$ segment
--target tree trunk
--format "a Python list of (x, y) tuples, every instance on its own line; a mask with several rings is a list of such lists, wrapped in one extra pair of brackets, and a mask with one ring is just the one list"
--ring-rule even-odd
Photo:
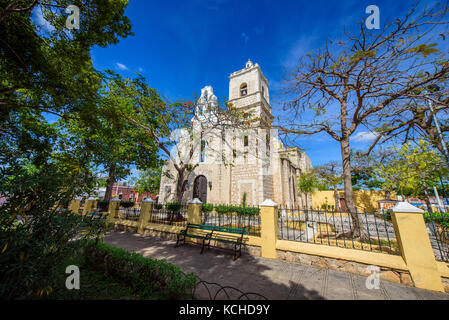
[(179, 203), (183, 202), (182, 201), (184, 191), (183, 189), (184, 181), (184, 177), (185, 167), (183, 166), (179, 168), (178, 172), (178, 176), (176, 184), (176, 201)]
[(361, 229), (361, 225), (359, 217), (357, 213), (356, 208), (354, 201), (354, 196), (351, 177), (350, 152), (349, 147), (349, 137), (340, 141), (341, 147), (341, 151), (343, 166), (344, 196), (345, 194), (346, 205), (352, 219), (352, 230), (339, 236), (350, 236), (354, 238), (364, 238), (364, 233)]
[(106, 201), (110, 201), (112, 197), (113, 185), (115, 181), (115, 177), (116, 165), (114, 164), (112, 164), (109, 169), (108, 174), (107, 184), (104, 199)]

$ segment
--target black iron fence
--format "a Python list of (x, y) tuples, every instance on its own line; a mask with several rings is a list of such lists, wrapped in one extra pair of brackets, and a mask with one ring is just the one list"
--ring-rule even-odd
[(440, 261), (449, 262), (449, 213), (441, 213), (437, 212), (429, 213), (425, 212), (424, 217), (429, 237), (436, 259), (436, 260)]
[(209, 225), (245, 229), (247, 235), (256, 236), (260, 236), (261, 223), (260, 216), (260, 208), (257, 206), (238, 206), (222, 205), (204, 204), (202, 210), (202, 219), (204, 224)]
[(127, 220), (131, 220), (136, 221), (138, 220), (140, 216), (141, 208), (139, 207), (132, 207), (134, 208), (130, 208), (120, 209), (122, 214), (122, 217)]
[(370, 213), (357, 211), (353, 216), (349, 213), (334, 211), (281, 207), (278, 210), (279, 236), (280, 239), (319, 244), (333, 246), (398, 255), (400, 254), (393, 225), (387, 216)]
[(153, 211), (151, 217), (149, 221), (150, 223), (163, 224), (177, 226), (187, 226), (187, 217), (188, 205), (184, 204), (180, 205), (179, 209), (172, 210), (172, 208), (168, 208), (163, 204), (154, 204)]

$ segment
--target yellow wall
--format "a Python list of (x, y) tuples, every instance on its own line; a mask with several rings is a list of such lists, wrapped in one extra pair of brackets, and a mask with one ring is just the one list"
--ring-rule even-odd
[[(369, 212), (379, 209), (379, 205), (377, 201), (385, 199), (384, 191), (368, 191), (363, 190), (359, 191), (354, 191), (354, 200), (356, 205), (359, 210), (363, 210), (365, 209)], [(312, 198), (313, 208), (315, 209), (319, 208), (320, 210), (322, 204), (335, 205), (334, 196), (334, 192), (330, 190), (326, 191), (318, 191), (312, 194)], [(390, 196), (391, 199), (396, 199), (396, 193), (392, 192)], [(339, 191), (340, 198), (344, 196), (344, 191)]]

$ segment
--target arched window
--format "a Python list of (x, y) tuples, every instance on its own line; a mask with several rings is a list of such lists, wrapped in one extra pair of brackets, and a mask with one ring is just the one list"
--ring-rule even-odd
[(243, 96), (247, 95), (247, 85), (248, 84), (244, 83), (240, 86), (240, 95)]
[(262, 96), (265, 97), (265, 88), (266, 87), (262, 86)]

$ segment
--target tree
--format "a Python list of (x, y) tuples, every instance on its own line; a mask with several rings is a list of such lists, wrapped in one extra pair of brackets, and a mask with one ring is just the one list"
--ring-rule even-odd
[(162, 170), (161, 168), (149, 168), (140, 172), (139, 176), (135, 184), (139, 193), (143, 193), (158, 194), (159, 192), (160, 182), (161, 178)]
[[(105, 46), (131, 34), (129, 19), (123, 14), (128, 2), (122, 0), (70, 1), (81, 9), (80, 30), (68, 30), (64, 28), (66, 17), (64, 13), (69, 1), (57, 0), (46, 1), (0, 0), (0, 28), (2, 32), (0, 43), (0, 189), (7, 199), (0, 209), (0, 242), (2, 246), (0, 257), (0, 297), (9, 299), (16, 298), (37, 297), (44, 292), (51, 289), (57, 278), (57, 265), (81, 249), (86, 240), (98, 235), (93, 224), (85, 234), (79, 235), (84, 220), (78, 215), (70, 213), (62, 214), (54, 208), (59, 204), (66, 204), (76, 196), (92, 190), (95, 180), (91, 165), (91, 154), (79, 144), (71, 145), (72, 139), (45, 118), (50, 114), (66, 119), (76, 116), (89, 119), (92, 115), (90, 107), (97, 95), (100, 79), (92, 65), (90, 50), (94, 45)], [(50, 26), (48, 30), (41, 29), (31, 21), (32, 9), (41, 9)]]
[(106, 184), (105, 201), (111, 201), (114, 183), (128, 176), (132, 165), (142, 169), (157, 166), (159, 162), (159, 157), (157, 153), (157, 147), (152, 138), (144, 133), (141, 129), (130, 123), (122, 116), (123, 112), (127, 107), (129, 97), (125, 95), (123, 88), (136, 85), (142, 81), (141, 76), (131, 80), (126, 79), (111, 71), (106, 71), (102, 76), (103, 81), (95, 104), (91, 106), (91, 115), (82, 117), (72, 117), (68, 119), (60, 119), (63, 129), (79, 139), (80, 141), (93, 155), (93, 162), (98, 166), (103, 167), (107, 174)]
[(338, 193), (338, 187), (343, 181), (341, 166), (338, 162), (332, 161), (315, 168), (316, 174), (320, 182), (324, 185), (329, 187), (333, 189), (334, 193), (335, 207), (338, 211), (341, 211), (340, 201), (340, 197)]
[[(98, 91), (102, 78), (93, 68), (89, 49), (95, 45), (104, 47), (118, 42), (120, 37), (125, 37), (132, 34), (130, 20), (123, 14), (128, 1), (114, 0), (110, 1), (100, 0), (93, 1), (79, 0), (73, 1), (57, 0), (43, 2), (37, 1), (3, 0), (1, 5), (3, 9), (0, 15), (0, 27), (4, 33), (0, 42), (0, 113), (1, 137), (15, 140), (15, 148), (19, 148), (24, 156), (32, 156), (36, 165), (42, 165), (52, 149), (55, 128), (47, 122), (45, 116), (52, 114), (65, 120), (74, 119), (84, 119), (86, 123), (95, 117), (92, 108), (98, 98)], [(65, 8), (70, 4), (80, 7), (80, 28), (69, 30), (65, 28), (66, 15)], [(43, 29), (35, 24), (31, 19), (33, 11), (42, 14), (48, 23), (47, 28)]]
[[(130, 20), (123, 14), (128, 1), (116, 0), (109, 1), (103, 0), (90, 1), (84, 0), (67, 1), (63, 0), (37, 1), (9, 0), (1, 0), (0, 28), (3, 33), (0, 43), (0, 123), (5, 124), (12, 117), (24, 122), (29, 130), (44, 123), (41, 118), (41, 114), (53, 114), (59, 116), (69, 116), (77, 112), (85, 113), (97, 92), (99, 81), (91, 62), (90, 49), (93, 45), (105, 46), (119, 41), (119, 37), (125, 37), (132, 34)], [(65, 28), (66, 15), (65, 8), (70, 4), (80, 7), (80, 28), (69, 30)], [(42, 29), (31, 20), (33, 11), (41, 13), (48, 23), (47, 29)], [(31, 126), (31, 121), (37, 124)]]
[[(373, 190), (382, 188), (382, 183), (378, 179), (378, 177), (375, 173), (375, 168), (378, 164), (383, 162), (385, 158), (389, 156), (392, 151), (379, 149), (375, 152), (371, 152), (370, 155), (360, 151), (351, 151), (352, 182), (354, 190), (365, 189)], [(386, 195), (388, 198), (388, 191), (386, 191)]]
[[(344, 236), (362, 237), (359, 217), (356, 213), (352, 184), (350, 146), (353, 134), (370, 121), (380, 122), (383, 114), (388, 113), (398, 103), (414, 94), (414, 91), (447, 78), (449, 74), (449, 66), (443, 62), (447, 60), (447, 53), (439, 50), (436, 43), (429, 42), (435, 37), (436, 26), (443, 24), (448, 12), (446, 1), (418, 13), (416, 3), (405, 17), (386, 24), (381, 30), (366, 30), (363, 20), (360, 24), (360, 30), (356, 36), (345, 31), (345, 39), (336, 43), (328, 40), (324, 48), (301, 58), (296, 69), (287, 76), (284, 89), (289, 101), (284, 104), (284, 109), (291, 112), (284, 124), (277, 126), (286, 133), (313, 135), (324, 131), (340, 144), (343, 172), (344, 191), (348, 209), (352, 219), (352, 230)], [(314, 119), (305, 119), (303, 123), (296, 123), (302, 110), (314, 111)]]
[(380, 127), (373, 129), (383, 136), (383, 143), (392, 140), (398, 140), (404, 143), (411, 141), (417, 141), (420, 139), (424, 139), (428, 141), (437, 148), (440, 153), (443, 154), (443, 147), (439, 138), (437, 130), (434, 123), (434, 119), (428, 107), (423, 100), (428, 99), (433, 100), (435, 113), (438, 118), (440, 129), (443, 135), (449, 133), (449, 105), (448, 100), (440, 99), (448, 94), (440, 92), (439, 99), (436, 100), (431, 97), (420, 97), (417, 93), (417, 96), (411, 99), (409, 103), (406, 103), (387, 116), (389, 120), (389, 124), (385, 124)]
[(431, 211), (429, 188), (439, 185), (439, 175), (447, 175), (447, 169), (441, 156), (429, 143), (421, 139), (417, 145), (413, 148), (409, 142), (401, 147), (392, 147), (396, 154), (389, 158), (385, 164), (379, 164), (375, 171), (383, 180), (384, 189), (391, 190), (395, 188), (400, 190), (402, 197), (404, 197), (404, 190), (409, 189), (413, 195), (417, 196), (424, 195), (428, 210)]
[(319, 183), (314, 171), (310, 171), (312, 172), (303, 173), (299, 178), (298, 183), (298, 191), (305, 194), (306, 204), (305, 217), (305, 221), (308, 221), (308, 212), (309, 206), (308, 199), (309, 195), (313, 194), (318, 188)]

